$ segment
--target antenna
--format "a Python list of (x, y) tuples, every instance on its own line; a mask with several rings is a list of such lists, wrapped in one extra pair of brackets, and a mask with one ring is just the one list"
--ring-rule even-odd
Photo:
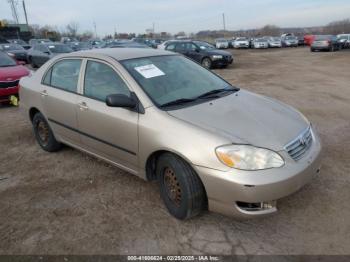
[(8, 0), (9, 4), (10, 4), (13, 18), (16, 23), (19, 24), (19, 20), (16, 5), (17, 7), (17, 1), (15, 0)]

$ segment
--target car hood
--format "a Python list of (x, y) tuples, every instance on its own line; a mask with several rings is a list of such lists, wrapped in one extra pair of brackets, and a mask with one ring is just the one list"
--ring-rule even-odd
[(19, 65), (20, 66), (1, 67), (0, 68), (0, 81), (12, 81), (20, 79), (21, 77), (29, 75), (29, 70), (23, 66)]
[(260, 147), (267, 148), (277, 151), (283, 150), (284, 146), (289, 142), (294, 139), (304, 130), (309, 126), (309, 123), (303, 115), (291, 107), (270, 98), (265, 97), (242, 90), (239, 92), (214, 100), (194, 106), (172, 111), (167, 111), (170, 115), (225, 137), (233, 143), (244, 144), (249, 144)]
[(210, 55), (218, 55), (229, 56), (233, 55), (229, 52), (217, 49), (212, 49), (214, 50), (209, 50), (206, 52)]

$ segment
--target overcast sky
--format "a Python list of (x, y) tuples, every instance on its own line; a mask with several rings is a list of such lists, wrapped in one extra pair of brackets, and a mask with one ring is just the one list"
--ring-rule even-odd
[[(268, 24), (274, 24), (281, 27), (310, 26), (324, 25), (335, 20), (350, 18), (350, 0), (344, 0), (127, 0), (26, 0), (29, 24), (53, 25), (62, 30), (69, 22), (74, 21), (79, 24), (79, 31), (93, 30), (93, 23), (96, 22), (98, 35), (113, 34), (115, 27), (117, 32), (127, 32), (144, 33), (147, 28), (152, 28), (152, 24), (155, 23), (155, 32), (165, 31), (175, 33), (180, 31), (195, 32), (208, 29), (223, 29), (222, 12), (226, 17), (226, 28), (232, 30), (258, 28)], [(0, 0), (0, 19), (13, 19), (10, 6), (7, 0)], [(21, 0), (17, 0), (20, 22), (24, 22)]]

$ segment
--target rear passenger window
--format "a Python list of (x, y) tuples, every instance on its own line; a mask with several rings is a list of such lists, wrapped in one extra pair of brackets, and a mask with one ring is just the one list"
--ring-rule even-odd
[(169, 51), (175, 50), (175, 44), (169, 44), (166, 48), (166, 50), (171, 50)]
[(84, 88), (84, 95), (91, 98), (105, 102), (107, 96), (113, 94), (122, 94), (130, 96), (130, 92), (126, 84), (116, 72), (109, 66), (103, 63), (92, 61), (88, 61), (86, 68)]
[(48, 72), (45, 76), (43, 83), (51, 86), (71, 92), (77, 92), (77, 87), (79, 75), (81, 64), (81, 59), (67, 59), (56, 63)]

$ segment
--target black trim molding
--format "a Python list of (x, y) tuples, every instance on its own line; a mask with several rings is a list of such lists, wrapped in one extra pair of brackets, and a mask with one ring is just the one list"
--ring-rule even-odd
[(52, 119), (49, 118), (48, 120), (53, 123), (66, 128), (70, 130), (78, 133), (85, 136), (100, 142), (115, 148), (117, 149), (136, 156), (137, 154), (134, 152), (119, 146), (106, 141), (91, 135), (74, 128), (73, 128), (69, 126)]

